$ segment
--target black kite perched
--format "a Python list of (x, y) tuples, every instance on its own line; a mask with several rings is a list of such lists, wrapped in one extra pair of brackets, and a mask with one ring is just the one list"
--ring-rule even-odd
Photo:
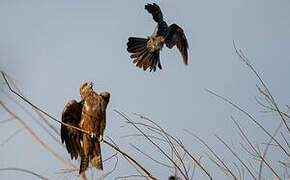
[(184, 64), (187, 65), (188, 63), (188, 55), (187, 51), (188, 47), (188, 43), (186, 37), (182, 28), (175, 24), (168, 26), (166, 22), (163, 20), (163, 16), (160, 8), (157, 4), (153, 3), (154, 4), (149, 4), (145, 5), (145, 9), (152, 14), (154, 21), (158, 23), (152, 35), (147, 38), (129, 37), (127, 44), (127, 51), (133, 55), (129, 56), (133, 59), (133, 63), (136, 63), (136, 67), (143, 68), (145, 72), (149, 68), (151, 73), (152, 69), (155, 73), (156, 69), (156, 65), (158, 65), (159, 69), (163, 69), (160, 62), (160, 52), (163, 47), (164, 43), (165, 43), (167, 47), (171, 49), (172, 47), (176, 45), (180, 52), (182, 56)]
[(86, 170), (88, 166), (90, 161), (92, 166), (93, 166), (100, 170), (103, 170), (102, 158), (101, 153), (100, 143), (103, 139), (103, 134), (106, 124), (106, 108), (109, 102), (110, 96), (109, 92), (104, 92), (99, 95), (93, 91), (92, 86), (93, 88), (92, 82), (86, 82), (80, 87), (81, 103), (74, 100), (69, 101), (64, 108), (62, 115), (62, 121), (64, 122), (85, 130), (90, 132), (93, 134), (89, 135), (85, 134), (77, 130), (61, 125), (61, 139), (63, 144), (65, 142), (68, 153), (71, 155), (71, 159), (77, 159), (79, 155), (81, 158), (80, 170), (79, 171), (80, 174)]

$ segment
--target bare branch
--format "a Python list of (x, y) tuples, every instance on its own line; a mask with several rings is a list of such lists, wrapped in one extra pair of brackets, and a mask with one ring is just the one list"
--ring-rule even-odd
[(227, 166), (224, 161), (220, 159), (218, 155), (208, 146), (210, 145), (207, 145), (207, 143), (197, 136), (191, 132), (187, 130), (183, 130), (186, 132), (197, 139), (198, 139), (199, 143), (200, 142), (205, 146), (206, 146), (207, 149), (217, 158), (219, 162), (223, 164), (224, 168), (229, 172), (234, 179), (238, 179), (237, 178), (233, 173)]
[[(116, 159), (116, 161), (112, 170), (108, 172), (103, 175), (102, 174), (102, 179), (103, 179), (108, 176), (115, 171), (117, 167), (118, 161), (117, 153), (112, 156), (113, 157), (117, 158)], [(106, 160), (102, 161), (105, 162), (105, 161)]]
[[(5, 76), (4, 72), (2, 72), (3, 77), (10, 91), (17, 95), (19, 97), (35, 109), (40, 112), (44, 114), (50, 118), (51, 119), (66, 126), (77, 130), (89, 135), (92, 133), (88, 131), (82, 129), (63, 122), (58, 120), (43, 110), (39, 108), (33, 104), (28, 100), (24, 97), (12, 89), (9, 84)], [(34, 132), (19, 118), (14, 114), (0, 101), (0, 105), (15, 118), (21, 122), (26, 129), (44, 146), (51, 152), (56, 156), (62, 161), (66, 164), (73, 168), (74, 168), (61, 157), (51, 149), (42, 141), (38, 138)], [(110, 143), (108, 141), (104, 140), (104, 143), (108, 145), (112, 148), (119, 152), (124, 156), (125, 156), (131, 160), (133, 162), (152, 179), (157, 179), (153, 176), (144, 168), (135, 160), (124, 152)]]
[(1, 143), (0, 142), (0, 146), (4, 146), (4, 144), (11, 140), (11, 139), (24, 130), (24, 128), (20, 128), (14, 132), (5, 140)]
[(237, 105), (232, 102), (226, 98), (215, 93), (214, 92), (207, 89), (206, 90), (206, 91), (215, 96), (219, 98), (228, 103), (238, 110), (243, 113), (247, 116), (259, 127), (272, 139), (273, 139), (273, 140), (287, 156), (290, 157), (289, 153), (285, 150), (282, 146), (266, 129), (247, 112), (241, 108)]
[[(235, 43), (233, 40), (233, 45), (237, 55), (241, 58), (241, 59), (251, 70), (254, 73), (265, 90), (265, 93), (261, 93), (263, 94), (270, 100), (273, 105), (280, 116), (284, 124), (288, 131), (289, 133), (290, 131), (290, 130), (285, 119), (278, 106), (274, 98), (270, 92), (268, 88), (260, 76), (254, 68), (250, 63), (249, 61), (243, 53), (242, 50), (238, 50), (236, 47)], [(262, 90), (259, 92), (263, 92)]]
[(104, 143), (105, 143), (110, 146), (110, 147), (114, 149), (120, 153), (127, 158), (128, 158), (141, 169), (143, 170), (141, 171), (144, 171), (148, 176), (149, 177), (152, 179), (157, 179), (153, 176), (144, 168), (134, 159), (131, 157), (126, 153), (120, 150), (120, 149), (113, 145), (109, 142), (105, 140), (104, 139)]
[(172, 169), (175, 168), (164, 163), (152, 158), (151, 156), (147, 154), (143, 151), (141, 150), (137, 147), (132, 144), (130, 144), (131, 146), (144, 155), (148, 158), (155, 162), (156, 162), (156, 163), (168, 168)]
[(230, 151), (239, 161), (247, 170), (252, 177), (256, 180), (257, 180), (257, 179), (247, 166), (239, 157), (225, 142), (219, 137), (216, 135), (215, 135), (220, 142), (221, 140), (222, 144), (224, 144)]
[[(254, 147), (248, 138), (245, 134), (240, 126), (235, 120), (233, 117), (231, 117), (233, 121), (238, 128), (241, 133), (246, 141), (250, 146), (252, 149), (256, 154), (268, 167), (278, 179), (282, 179), (281, 178), (277, 173), (270, 165), (265, 159)], [(261, 176), (261, 173), (259, 173), (259, 180)]]
[(48, 180), (48, 178), (46, 178), (32, 171), (26, 169), (18, 168), (0, 168), (0, 171), (17, 171), (27, 173), (35, 176), (39, 178), (40, 179), (44, 180)]
[(10, 122), (15, 119), (11, 118), (13, 117), (9, 118), (5, 120), (0, 121), (0, 124), (4, 124), (5, 123)]
[(282, 132), (281, 131), (281, 135), (288, 147), (289, 150), (290, 148), (290, 146), (288, 142)]
[(27, 129), (30, 134), (45, 148), (61, 161), (63, 163), (75, 171), (79, 171), (75, 168), (69, 163), (65, 160), (57, 153), (43, 142), (34, 132), (26, 123), (12, 112), (1, 102), (3, 101), (0, 101), (0, 104), (10, 115), (21, 123), (25, 129)]
[[(169, 137), (179, 145), (179, 147), (181, 147), (188, 155), (197, 165), (209, 178), (209, 179), (213, 179), (212, 178), (208, 171), (200, 164), (198, 160), (195, 159), (192, 155), (184, 146), (181, 141), (176, 139), (176, 138), (169, 134), (161, 127), (156, 123), (148, 118), (145, 117), (141, 115), (137, 114), (135, 115), (137, 115), (141, 118), (146, 120), (153, 124), (160, 129), (160, 130), (169, 140), (168, 136)], [(182, 170), (180, 169), (178, 165), (177, 167), (175, 161), (174, 164), (180, 172)], [(186, 174), (184, 177), (186, 178)], [(184, 175), (183, 172), (182, 175)]]
[(115, 180), (121, 179), (125, 179), (132, 178), (141, 177), (146, 178), (146, 176), (136, 175), (127, 175), (129, 176), (124, 176), (115, 178)]
[(40, 112), (41, 112), (47, 116), (51, 119), (55, 121), (64, 125), (73, 129), (75, 129), (84, 133), (90, 135), (90, 132), (77, 127), (71, 125), (63, 122), (56, 119), (46, 112), (39, 108), (33, 104), (20, 94), (13, 90), (10, 86), (7, 79), (6, 78), (4, 72), (2, 72), (3, 77), (10, 91), (17, 95), (19, 97), (24, 101), (34, 108), (35, 109)]
[(185, 179), (186, 177), (186, 176), (183, 172), (177, 165), (163, 150), (154, 142), (147, 136), (146, 135), (143, 131), (139, 128), (126, 116), (122, 113), (116, 110), (113, 110), (117, 113), (133, 125), (145, 138), (149, 140), (149, 142), (150, 142), (159, 150), (160, 150), (161, 153), (174, 164), (175, 167), (178, 167), (179, 171), (184, 177)]

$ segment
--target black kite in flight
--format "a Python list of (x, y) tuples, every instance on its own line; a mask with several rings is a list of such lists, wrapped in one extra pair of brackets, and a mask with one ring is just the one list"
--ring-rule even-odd
[(157, 4), (153, 3), (154, 4), (149, 4), (145, 5), (145, 9), (152, 14), (154, 21), (158, 23), (152, 35), (147, 38), (129, 37), (127, 44), (127, 51), (133, 55), (129, 56), (133, 59), (133, 63), (136, 63), (136, 67), (143, 68), (145, 72), (149, 68), (151, 73), (152, 69), (155, 73), (157, 65), (161, 70), (162, 68), (160, 61), (160, 52), (163, 47), (164, 43), (165, 43), (167, 47), (171, 49), (172, 47), (176, 45), (180, 52), (182, 56), (184, 64), (187, 65), (188, 63), (188, 53), (187, 51), (188, 47), (188, 43), (186, 37), (182, 28), (175, 24), (168, 26), (166, 22), (163, 20), (163, 16), (160, 8)]

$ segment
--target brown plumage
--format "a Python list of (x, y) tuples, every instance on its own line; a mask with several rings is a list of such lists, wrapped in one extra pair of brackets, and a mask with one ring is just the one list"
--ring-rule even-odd
[(127, 51), (133, 55), (129, 56), (133, 59), (133, 63), (138, 67), (143, 69), (145, 72), (149, 68), (151, 73), (152, 69), (155, 73), (157, 65), (161, 70), (162, 68), (160, 61), (160, 52), (165, 44), (168, 48), (172, 48), (176, 45), (182, 56), (183, 61), (185, 65), (188, 65), (188, 54), (187, 50), (189, 46), (184, 32), (182, 28), (175, 24), (168, 26), (166, 22), (163, 19), (163, 15), (160, 8), (157, 4), (153, 3), (154, 4), (149, 4), (145, 5), (145, 9), (150, 13), (151, 13), (153, 18), (157, 25), (152, 35), (147, 38), (129, 37), (127, 44)]
[(110, 98), (110, 94), (108, 92), (104, 92), (99, 95), (91, 89), (93, 86), (91, 82), (86, 82), (80, 87), (81, 103), (74, 100), (69, 101), (64, 108), (62, 115), (62, 121), (77, 127), (85, 130), (91, 132), (91, 135), (84, 134), (81, 132), (63, 125), (61, 127), (61, 135), (62, 143), (65, 143), (68, 152), (71, 156), (71, 159), (77, 159), (79, 155), (81, 159), (79, 174), (83, 173), (88, 167), (90, 161), (92, 166), (100, 170), (103, 170), (102, 158), (101, 153), (100, 143), (103, 139), (103, 134), (105, 129), (106, 123), (106, 108)]

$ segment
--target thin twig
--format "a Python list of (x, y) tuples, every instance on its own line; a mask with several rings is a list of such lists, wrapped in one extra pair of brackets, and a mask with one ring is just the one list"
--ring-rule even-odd
[(113, 110), (117, 113), (133, 125), (144, 137), (158, 149), (168, 160), (170, 160), (183, 176), (185, 179), (186, 177), (186, 175), (184, 173), (177, 165), (173, 160), (173, 159), (168, 156), (164, 151), (163, 149), (162, 149), (154, 142), (147, 136), (146, 135), (143, 131), (132, 122), (127, 116), (120, 112), (116, 110)]
[(145, 152), (141, 150), (137, 147), (132, 144), (130, 144), (131, 146), (144, 155), (148, 158), (157, 163), (158, 164), (159, 164), (168, 168), (172, 169), (175, 168), (164, 163), (157, 160), (156, 160), (149, 155), (145, 153)]
[(139, 177), (143, 177), (143, 178), (147, 176), (135, 175), (127, 175), (129, 176), (124, 176), (115, 178), (115, 180), (122, 179), (134, 178)]
[[(31, 117), (31, 119), (35, 121), (49, 136), (57, 143), (61, 145), (62, 145), (62, 144), (58, 138), (50, 132), (48, 128), (43, 125), (39, 120), (32, 115), (32, 113), (27, 110), (23, 105), (19, 103), (14, 99), (7, 93), (2, 90), (6, 95), (9, 99), (19, 106), (23, 111)], [(35, 111), (39, 116), (40, 114), (36, 109)], [(56, 134), (59, 135), (59, 134), (60, 133)], [(41, 121), (41, 116), (40, 119)]]
[[(108, 172), (103, 175), (102, 174), (102, 179), (103, 179), (111, 174), (115, 171), (117, 167), (118, 161), (119, 160), (117, 156), (116, 157), (117, 154), (116, 154), (111, 157), (115, 157), (116, 159), (116, 161), (112, 170)], [(93, 180), (93, 177), (92, 178)]]
[(251, 70), (256, 76), (264, 88), (267, 94), (265, 97), (268, 97), (270, 99), (276, 110), (280, 116), (284, 124), (288, 131), (289, 133), (290, 131), (290, 130), (285, 119), (278, 106), (274, 98), (270, 92), (268, 88), (260, 76), (254, 68), (250, 63), (248, 59), (245, 56), (242, 51), (237, 49), (234, 41), (233, 40), (233, 45), (236, 53), (241, 59)]
[[(181, 141), (176, 139), (176, 138), (169, 134), (161, 127), (156, 123), (148, 118), (145, 117), (141, 115), (137, 114), (135, 115), (137, 115), (141, 118), (146, 120), (153, 124), (160, 129), (161, 132), (175, 141), (189, 156), (197, 165), (209, 178), (209, 179), (213, 179), (212, 178), (210, 174), (199, 162), (199, 161), (194, 158), (184, 146), (181, 142)], [(176, 166), (178, 170), (180, 170), (179, 166)], [(175, 163), (174, 163), (175, 165), (177, 164)], [(184, 175), (183, 173), (182, 175)], [(186, 179), (186, 176), (185, 177)]]
[(105, 143), (115, 150), (122, 154), (124, 156), (128, 158), (141, 169), (143, 170), (141, 171), (144, 171), (147, 175), (149, 177), (152, 179), (156, 179), (155, 180), (157, 179), (153, 176), (144, 168), (134, 159), (131, 157), (126, 153), (120, 150), (120, 149), (113, 145), (109, 142), (105, 140), (104, 139), (104, 143)]
[(254, 118), (247, 112), (241, 108), (237, 105), (232, 102), (226, 98), (215, 93), (214, 92), (207, 89), (205, 89), (206, 91), (215, 96), (219, 98), (228, 103), (238, 110), (243, 113), (247, 116), (259, 127), (271, 138), (273, 139), (273, 140), (288, 157), (290, 157), (289, 153), (285, 150), (282, 146), (268, 131)]
[(69, 163), (65, 160), (57, 153), (41, 140), (27, 124), (21, 119), (7, 108), (4, 103), (3, 104), (1, 100), (0, 103), (0, 104), (10, 115), (21, 123), (25, 129), (27, 129), (30, 134), (45, 148), (55, 156), (63, 163), (75, 171), (79, 171), (76, 169)]
[[(130, 162), (130, 159), (123, 155), (123, 156), (128, 162), (140, 175), (141, 176), (145, 176), (134, 164), (131, 160)], [(116, 143), (115, 143), (113, 139), (108, 136), (106, 136), (113, 144), (116, 148), (120, 149)], [(146, 177), (144, 178), (148, 179), (148, 177)]]
[(207, 145), (207, 143), (197, 136), (191, 132), (187, 130), (183, 130), (186, 132), (197, 139), (205, 146), (206, 146), (207, 149), (217, 158), (219, 162), (223, 164), (224, 168), (229, 172), (234, 179), (238, 179), (237, 178), (233, 173), (227, 166), (224, 161), (220, 159), (218, 155), (208, 146), (210, 145)]
[[(281, 178), (277, 173), (270, 165), (265, 159), (254, 147), (248, 138), (245, 134), (241, 127), (240, 126), (235, 120), (233, 117), (231, 117), (233, 121), (238, 128), (241, 133), (245, 139), (248, 144), (249, 144), (252, 149), (256, 154), (268, 167), (273, 173), (277, 178), (281, 180)], [(259, 172), (259, 177), (260, 179), (261, 175)]]
[(4, 124), (5, 123), (10, 122), (15, 119), (11, 118), (13, 117), (9, 118), (5, 120), (0, 121), (0, 124)]
[(36, 106), (29, 101), (24, 97), (17, 92), (12, 89), (9, 84), (3, 71), (2, 73), (3, 77), (10, 91), (17, 95), (19, 97), (24, 101), (34, 108), (35, 109), (49, 117), (51, 119), (66, 126), (77, 130), (89, 135), (91, 134), (90, 132), (77, 127), (71, 125), (58, 120), (57, 119), (53, 117), (49, 114)]
[(239, 179), (242, 180), (242, 177), (241, 172), (237, 164), (235, 162), (233, 163), (237, 170), (239, 175)]
[[(58, 120), (43, 110), (39, 108), (33, 104), (24, 97), (12, 89), (9, 84), (8, 81), (5, 76), (4, 72), (2, 72), (3, 77), (10, 91), (17, 95), (19, 97), (35, 109), (40, 112), (41, 112), (47, 116), (51, 119), (66, 126), (77, 130), (89, 135), (91, 135), (91, 132), (85, 130), (71, 125)], [(157, 179), (153, 176), (144, 168), (135, 160), (127, 154), (107, 141), (105, 139), (103, 142), (108, 145), (112, 148), (119, 152), (124, 156), (125, 156), (131, 160), (133, 162), (152, 179)], [(35, 135), (35, 138), (40, 140), (41, 144), (45, 145), (44, 142), (41, 141), (34, 133), (30, 128), (31, 134)], [(0, 100), (1, 105), (6, 109), (11, 113), (14, 115)], [(16, 117), (23, 122), (22, 124), (26, 125), (24, 122), (15, 115), (15, 117)], [(55, 153), (56, 156), (59, 156), (59, 159), (62, 159), (59, 155)], [(54, 151), (48, 147), (46, 148), (49, 148), (51, 152)], [(29, 128), (28, 125), (27, 127)], [(69, 165), (71, 166), (70, 163)]]
[(225, 142), (219, 137), (216, 135), (215, 135), (220, 142), (221, 140), (222, 144), (224, 144), (230, 151), (240, 162), (247, 170), (254, 179), (257, 180), (257, 179), (247, 166), (239, 157)]
[(0, 146), (4, 146), (4, 144), (5, 144), (11, 140), (11, 139), (24, 130), (24, 128), (19, 128), (19, 129), (12, 133), (7, 139), (0, 143)]
[(226, 176), (230, 176), (228, 170), (217, 162), (217, 161), (214, 160), (213, 157), (212, 157), (206, 152), (204, 152), (204, 153), (210, 161), (216, 165)]
[(0, 168), (0, 171), (15, 171), (24, 172), (35, 176), (39, 178), (39, 179), (48, 180), (48, 178), (46, 178), (32, 171), (26, 169), (18, 168)]
[[(264, 150), (263, 156), (261, 157), (265, 158), (271, 143), (273, 139), (271, 138), (270, 138)], [(273, 137), (275, 137), (279, 131), (279, 130), (281, 127), (283, 123), (281, 121), (278, 126), (275, 130), (272, 136)], [(262, 175), (262, 171), (263, 161), (261, 161), (260, 166), (259, 172), (259, 176), (260, 176)]]
[(288, 147), (289, 150), (290, 148), (290, 146), (288, 142), (284, 136), (282, 132), (281, 131), (281, 135)]

